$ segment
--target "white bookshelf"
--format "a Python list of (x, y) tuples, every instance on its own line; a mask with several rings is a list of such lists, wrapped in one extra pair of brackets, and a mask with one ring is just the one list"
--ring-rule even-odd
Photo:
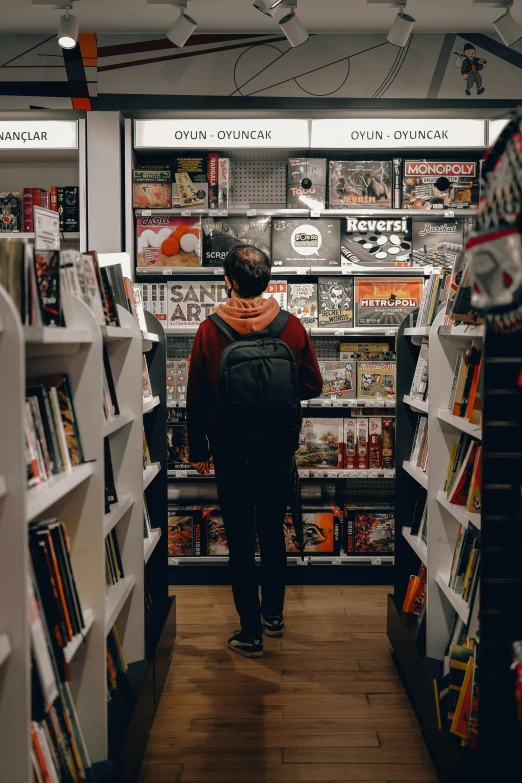
[(428, 413), (428, 400), (420, 400), (413, 397), (409, 395), (403, 395), (403, 402), (409, 405), (413, 410), (426, 414)]
[(404, 460), (403, 465), (403, 469), (417, 481), (423, 488), (428, 489), (428, 475), (421, 468), (409, 461)]
[(149, 537), (144, 539), (143, 546), (144, 561), (146, 564), (149, 560), (161, 536), (161, 529), (157, 528), (152, 530)]
[(420, 536), (420, 535), (411, 535), (411, 528), (403, 527), (402, 532), (403, 536), (425, 566), (428, 563), (427, 546)]

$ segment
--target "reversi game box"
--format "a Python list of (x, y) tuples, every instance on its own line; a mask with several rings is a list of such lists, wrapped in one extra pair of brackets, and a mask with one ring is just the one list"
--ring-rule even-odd
[[(304, 551), (309, 554), (336, 554), (339, 550), (341, 515), (340, 508), (336, 506), (308, 508), (303, 509), (303, 533)], [(300, 550), (298, 539), (291, 514), (289, 512), (285, 518), (284, 528), (285, 532), (286, 549), (288, 554), (298, 554)]]
[(453, 268), (458, 254), (464, 251), (464, 221), (456, 219), (417, 219), (413, 220), (413, 257), (415, 266), (431, 266), (449, 269)]
[(389, 210), (392, 206), (393, 184), (393, 161), (330, 161), (329, 168), (329, 208), (344, 207), (362, 207), (385, 208)]
[(346, 552), (352, 554), (374, 554), (394, 554), (395, 515), (390, 507), (377, 508), (365, 507), (354, 508), (346, 505), (344, 514), (345, 524), (345, 542)]
[(355, 326), (399, 326), (405, 316), (418, 307), (422, 298), (424, 278), (410, 278), (376, 277), (374, 278), (355, 278)]
[(327, 399), (350, 399), (356, 397), (356, 362), (348, 361), (327, 361), (319, 360), (319, 366), (323, 380), (323, 389), (321, 397)]
[(201, 534), (201, 510), (199, 506), (184, 506), (169, 502), (168, 509), (168, 557), (198, 556), (202, 555), (201, 548), (202, 539)]
[(150, 217), (137, 217), (137, 267), (139, 272), (141, 268), (159, 268), (161, 275), (163, 268), (184, 267), (196, 267), (201, 266), (201, 227), (199, 218), (179, 217), (171, 215), (155, 215)]
[(343, 420), (336, 418), (304, 418), (299, 441), (299, 448), (295, 455), (298, 468), (337, 469), (342, 467), (342, 452)]
[(222, 266), (229, 252), (237, 245), (252, 245), (259, 248), (270, 258), (271, 254), (271, 219), (267, 217), (230, 217), (226, 218), (214, 217), (202, 218), (203, 248), (202, 260), (204, 266)]
[(411, 220), (405, 217), (391, 219), (347, 217), (346, 221), (342, 221), (341, 244), (342, 264), (345, 268), (356, 270), (360, 269), (408, 267), (412, 265), (411, 253), (412, 249), (412, 231)]
[(306, 328), (313, 328), (318, 326), (318, 314), (317, 287), (317, 283), (290, 283), (288, 286), (288, 308), (289, 312), (297, 317)]
[(277, 218), (272, 220), (272, 255), (274, 267), (282, 266), (299, 267), (321, 266), (328, 267), (337, 267), (341, 266), (340, 241), (340, 221), (335, 219), (320, 218), (315, 220), (307, 219), (295, 219)]
[(213, 312), (220, 303), (228, 302), (225, 283), (212, 280), (191, 281), (177, 280), (168, 284), (167, 307), (167, 327), (172, 328), (198, 325)]
[(319, 278), (318, 287), (319, 327), (352, 327), (354, 324), (353, 320), (354, 308), (354, 291), (353, 278), (344, 276), (337, 278)]
[(479, 200), (479, 164), (475, 162), (405, 160), (403, 171), (403, 186), (402, 207), (414, 209), (477, 209)]

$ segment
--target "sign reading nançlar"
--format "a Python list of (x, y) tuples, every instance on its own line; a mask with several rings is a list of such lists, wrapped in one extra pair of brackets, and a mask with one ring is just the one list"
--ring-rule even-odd
[(242, 148), (249, 147), (262, 148), (309, 147), (309, 127), (307, 119), (252, 119), (191, 119), (169, 120), (137, 120), (135, 124), (135, 148), (174, 148), (189, 149)]
[(50, 120), (40, 121), (31, 120), (27, 121), (0, 121), (0, 149), (78, 149), (78, 128), (77, 121), (54, 121)]
[(311, 147), (322, 149), (412, 149), (417, 148), (428, 149), (485, 147), (485, 121), (473, 119), (416, 119), (412, 118), (386, 119), (321, 119), (312, 121), (311, 138)]

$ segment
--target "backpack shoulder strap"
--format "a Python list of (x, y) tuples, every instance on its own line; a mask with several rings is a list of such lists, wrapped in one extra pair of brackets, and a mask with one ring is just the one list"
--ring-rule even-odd
[(270, 337), (279, 338), (284, 330), (288, 322), (290, 315), (289, 311), (281, 310), (280, 311), (274, 320), (270, 323), (266, 329)]
[(241, 335), (235, 330), (226, 323), (220, 316), (215, 313), (213, 313), (208, 317), (215, 325), (227, 338), (231, 343), (235, 342), (241, 339)]

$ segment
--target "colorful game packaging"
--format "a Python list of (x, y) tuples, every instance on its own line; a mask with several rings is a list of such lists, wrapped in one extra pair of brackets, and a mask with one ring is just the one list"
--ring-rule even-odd
[(411, 278), (407, 277), (399, 278), (390, 277), (360, 278), (355, 277), (355, 326), (399, 326), (406, 315), (418, 307), (421, 302), (424, 282), (423, 278)]
[(353, 327), (354, 323), (353, 318), (354, 309), (353, 304), (354, 299), (353, 278), (343, 276), (339, 278), (319, 278), (318, 285), (319, 327)]
[(298, 158), (288, 160), (287, 193), (287, 208), (300, 209), (325, 210), (327, 172), (326, 159)]
[(385, 506), (380, 508), (372, 507), (355, 507), (347, 505), (344, 512), (345, 522), (345, 542), (346, 552), (350, 554), (366, 554), (370, 553), (393, 554), (395, 537), (395, 516), (392, 508)]
[(342, 221), (341, 242), (342, 265), (349, 270), (411, 267), (412, 235), (411, 220), (406, 217), (391, 219), (347, 217), (346, 221)]
[(393, 161), (330, 161), (329, 168), (329, 208), (344, 207), (367, 207), (388, 209), (392, 208), (393, 180)]
[(356, 397), (356, 363), (351, 361), (327, 361), (319, 360), (319, 366), (323, 380), (323, 390), (320, 398), (331, 399), (351, 399)]
[(282, 266), (299, 267), (321, 266), (328, 267), (337, 267), (341, 266), (340, 243), (340, 220), (323, 218), (317, 219), (300, 219), (274, 218), (272, 222), (272, 255), (274, 267)]
[(403, 191), (402, 208), (443, 210), (444, 209), (477, 209), (479, 200), (479, 164), (473, 161), (462, 162), (446, 161), (405, 160), (403, 170)]
[(204, 266), (222, 266), (229, 252), (237, 245), (252, 245), (259, 248), (270, 258), (271, 254), (271, 219), (267, 217), (232, 217), (228, 218), (212, 217), (202, 218), (203, 246), (203, 252), (202, 257)]
[(357, 373), (358, 377), (357, 388), (357, 397), (360, 399), (394, 399), (396, 396), (396, 362), (366, 362), (362, 361), (357, 363)]
[(178, 280), (168, 284), (167, 309), (168, 319), (167, 324), (169, 328), (173, 328), (198, 325), (214, 311), (220, 303), (228, 302), (225, 283), (212, 280), (202, 280), (192, 281)]
[(288, 286), (288, 310), (299, 319), (305, 328), (313, 328), (318, 326), (318, 314), (317, 283), (290, 283)]
[(342, 452), (343, 420), (338, 418), (304, 418), (299, 441), (299, 448), (296, 454), (296, 461), (298, 468), (335, 469), (342, 468)]
[[(308, 508), (303, 509), (303, 530), (304, 552), (308, 554), (336, 554), (339, 550), (341, 515), (340, 507), (335, 506)], [(299, 554), (300, 548), (291, 513), (287, 513), (284, 524), (285, 530), (286, 549), (288, 554)]]
[(137, 260), (138, 274), (141, 268), (159, 268), (161, 275), (164, 267), (194, 267), (201, 266), (201, 233), (200, 218), (179, 217), (171, 215), (155, 215), (137, 218)]

